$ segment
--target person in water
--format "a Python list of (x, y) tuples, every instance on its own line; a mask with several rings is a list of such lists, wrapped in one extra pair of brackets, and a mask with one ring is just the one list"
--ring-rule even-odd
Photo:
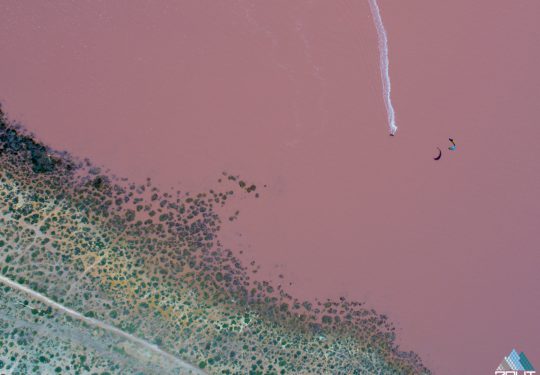
[(451, 138), (449, 138), (449, 140), (452, 144), (453, 145), (448, 148), (449, 150), (454, 151), (456, 149), (456, 145), (453, 139)]

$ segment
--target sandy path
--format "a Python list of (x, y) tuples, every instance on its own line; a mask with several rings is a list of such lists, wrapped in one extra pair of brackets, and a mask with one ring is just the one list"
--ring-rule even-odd
[(206, 374), (204, 371), (162, 350), (157, 346), (123, 331), (111, 325), (92, 318), (86, 317), (78, 312), (62, 305), (52, 300), (44, 295), (14, 281), (4, 276), (0, 275), (0, 282), (11, 287), (27, 294), (45, 304), (68, 315), (73, 318), (84, 322), (95, 327), (98, 327), (105, 330), (122, 337), (147, 349), (158, 355), (166, 358), (178, 367), (186, 370), (190, 373), (199, 374)]

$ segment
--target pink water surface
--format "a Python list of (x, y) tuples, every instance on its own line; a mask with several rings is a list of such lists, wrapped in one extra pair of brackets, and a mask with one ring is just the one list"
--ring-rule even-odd
[[(151, 175), (159, 186), (196, 190), (212, 188), (222, 171), (239, 174), (258, 185), (260, 199), (240, 199), (232, 204), (241, 211), (239, 220), (226, 224), (222, 238), (230, 247), (262, 265), (261, 275), (275, 279), (282, 273), (292, 294), (306, 298), (346, 297), (364, 301), (396, 322), (402, 348), (417, 351), (436, 374), (490, 374), (513, 347), (526, 353), (533, 365), (540, 368), (540, 286), (539, 265), (540, 189), (539, 156), (540, 42), (540, 2), (533, 0), (378, 1), (389, 37), (393, 98), (399, 129), (396, 137), (388, 137), (379, 73), (377, 39), (367, 0), (179, 1), (4, 1), (0, 2), (0, 99), (10, 116), (19, 120), (48, 144), (91, 159), (139, 182)], [(448, 152), (448, 136), (456, 140), (457, 150)], [(435, 163), (436, 147), (443, 149), (442, 159)]]

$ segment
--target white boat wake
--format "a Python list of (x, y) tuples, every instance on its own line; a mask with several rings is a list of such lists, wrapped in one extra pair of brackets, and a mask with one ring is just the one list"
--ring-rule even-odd
[(391, 85), (389, 73), (388, 41), (387, 35), (382, 20), (377, 2), (377, 0), (369, 0), (370, 8), (374, 21), (378, 36), (378, 43), (380, 62), (379, 60), (382, 81), (384, 101), (387, 113), (389, 130), (390, 130), (390, 134), (394, 135), (398, 128), (397, 129), (395, 118), (395, 112), (391, 100)]

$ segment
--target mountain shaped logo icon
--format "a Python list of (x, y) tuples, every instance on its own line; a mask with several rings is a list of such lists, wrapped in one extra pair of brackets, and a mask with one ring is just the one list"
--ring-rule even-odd
[(495, 372), (496, 375), (503, 375), (518, 374), (522, 373), (527, 375), (531, 375), (537, 373), (529, 360), (523, 352), (519, 353), (514, 349), (513, 349), (508, 356), (506, 356), (497, 368)]

